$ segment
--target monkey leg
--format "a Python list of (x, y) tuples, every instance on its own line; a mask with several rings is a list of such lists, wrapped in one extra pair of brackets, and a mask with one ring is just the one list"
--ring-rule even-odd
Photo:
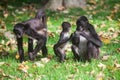
[(95, 46), (94, 44), (89, 42), (88, 45), (88, 52), (89, 58), (93, 58), (98, 59), (99, 55), (99, 47)]
[(75, 58), (76, 59), (79, 61), (80, 60), (80, 56), (78, 52), (78, 48), (75, 46), (73, 44), (71, 48)]
[(28, 55), (30, 60), (32, 60), (33, 54), (32, 55), (33, 49), (33, 39), (29, 38), (28, 39)]
[(60, 48), (57, 49), (57, 50), (60, 56), (59, 55), (60, 61), (60, 62), (64, 62), (66, 57), (65, 50)]
[(23, 62), (24, 60), (24, 55), (23, 42), (23, 38), (21, 37), (22, 38), (17, 38), (17, 42), (18, 50), (20, 58), (20, 62)]
[(48, 55), (48, 51), (45, 43), (44, 46), (42, 48), (42, 54), (43, 56), (47, 56)]
[(40, 48), (41, 50), (44, 45), (44, 40), (40, 39), (39, 41), (38, 39), (37, 46), (36, 44), (34, 51), (33, 49), (33, 53), (32, 60), (34, 60), (37, 55), (37, 54), (40, 50)]
[(58, 52), (56, 44), (55, 44), (53, 48), (55, 54), (58, 58), (60, 56)]

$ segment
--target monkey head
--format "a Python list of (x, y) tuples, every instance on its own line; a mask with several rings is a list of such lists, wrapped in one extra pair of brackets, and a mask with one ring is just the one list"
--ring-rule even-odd
[(80, 28), (86, 29), (87, 27), (87, 25), (89, 22), (87, 18), (88, 17), (82, 16), (78, 18), (76, 22), (77, 28), (78, 29), (82, 29)]
[(15, 25), (13, 31), (15, 34), (17, 38), (21, 38), (23, 36), (24, 32), (24, 25), (20, 23), (19, 23)]
[(63, 30), (65, 31), (69, 31), (71, 26), (72, 25), (68, 22), (63, 22), (62, 25)]

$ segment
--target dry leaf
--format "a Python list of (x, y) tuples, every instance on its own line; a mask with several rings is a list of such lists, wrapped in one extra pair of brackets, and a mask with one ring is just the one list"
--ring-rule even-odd
[(99, 62), (98, 67), (102, 69), (102, 70), (106, 68), (106, 65), (102, 64), (104, 63), (100, 63)]
[(48, 36), (51, 37), (55, 37), (55, 34), (53, 32), (49, 31), (48, 32)]
[(6, 19), (7, 18), (9, 14), (8, 11), (3, 11), (3, 15)]
[(109, 28), (108, 31), (113, 32), (116, 30), (113, 28)]
[(18, 53), (17, 53), (15, 57), (16, 59), (20, 59), (18, 58), (20, 57)]
[(47, 57), (48, 59), (52, 59), (54, 57), (52, 55), (48, 55)]
[(0, 66), (4, 65), (6, 63), (4, 62), (0, 62)]
[(109, 44), (111, 41), (111, 39), (107, 37), (100, 36), (101, 41), (105, 43), (105, 44)]
[(111, 16), (107, 16), (107, 18), (109, 21), (113, 21), (112, 20)]
[(51, 60), (48, 58), (41, 58), (41, 60), (43, 63), (47, 63)]
[(116, 63), (114, 65), (115, 68), (120, 68), (120, 64)]
[(91, 74), (92, 76), (95, 74), (95, 70), (93, 70), (90, 72), (90, 76)]
[[(12, 31), (8, 31), (4, 32), (4, 35), (7, 39), (15, 39), (15, 36), (10, 32)], [(12, 41), (14, 40), (10, 40)]]
[(34, 66), (39, 67), (44, 67), (43, 63), (42, 65), (40, 61), (37, 62), (35, 62), (33, 66), (36, 67)]
[(27, 71), (29, 68), (26, 64), (25, 66), (25, 62), (24, 62), (20, 64), (19, 63), (18, 70), (24, 71), (23, 72), (27, 73)]
[(24, 12), (20, 10), (16, 9), (15, 12), (19, 14), (24, 14)]
[(97, 80), (104, 80), (104, 76), (103, 72), (99, 72), (101, 73), (97, 74), (96, 79)]
[(117, 52), (119, 52), (120, 54), (120, 48), (117, 48)]
[(110, 56), (108, 55), (104, 55), (102, 58), (102, 60), (106, 61), (107, 60), (108, 60)]
[(113, 36), (111, 37), (113, 38), (117, 38), (118, 36), (118, 32), (114, 32)]
[(16, 78), (15, 80), (22, 80), (20, 78)]
[(62, 7), (57, 8), (57, 10), (62, 11), (66, 8), (64, 6), (60, 6)]
[(99, 26), (102, 28), (106, 26), (106, 25), (107, 24), (103, 23)]
[(88, 0), (89, 3), (95, 5), (96, 4), (96, 0)]

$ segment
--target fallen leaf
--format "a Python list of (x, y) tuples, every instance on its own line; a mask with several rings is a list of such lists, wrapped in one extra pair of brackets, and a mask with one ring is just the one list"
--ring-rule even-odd
[(113, 28), (109, 28), (108, 31), (113, 32), (116, 30)]
[(117, 48), (117, 52), (119, 52), (120, 54), (120, 48)]
[(20, 59), (18, 58), (20, 57), (18, 53), (17, 53), (15, 57), (16, 59)]
[(107, 18), (109, 21), (113, 21), (112, 20), (111, 16), (107, 16)]
[(105, 43), (105, 44), (109, 44), (111, 41), (111, 39), (107, 37), (100, 36), (101, 41)]
[(22, 80), (20, 78), (16, 78), (15, 80)]
[(102, 28), (103, 28), (107, 25), (104, 23), (103, 23), (99, 26)]
[(101, 73), (97, 74), (96, 79), (97, 80), (104, 80), (104, 73), (103, 72), (99, 72)]
[(75, 74), (71, 74), (67, 76), (67, 80), (74, 80), (75, 78)]
[(29, 68), (25, 63), (24, 61), (23, 63), (19, 64), (18, 69), (19, 70), (23, 71), (23, 72), (27, 73), (27, 71)]
[(92, 70), (89, 74), (93, 76), (94, 74), (95, 76), (95, 70)]
[(47, 63), (51, 60), (48, 58), (41, 58), (41, 60), (43, 63)]
[(47, 57), (48, 59), (52, 59), (53, 56), (52, 55), (48, 55)]
[[(4, 35), (7, 39), (15, 39), (15, 36), (10, 32), (12, 31), (8, 31), (4, 32)], [(13, 40), (11, 40), (11, 41), (12, 41)]]
[(118, 36), (118, 32), (114, 32), (112, 36), (112, 38), (117, 38)]
[(48, 36), (51, 37), (55, 37), (55, 36), (54, 32), (48, 31)]
[(9, 13), (8, 11), (3, 11), (3, 15), (6, 19), (8, 17)]
[(58, 11), (62, 11), (66, 8), (63, 6), (59, 7), (57, 9)]
[(96, 0), (88, 0), (89, 3), (95, 5), (96, 4)]
[(106, 65), (102, 64), (104, 63), (100, 63), (99, 62), (98, 67), (102, 69), (102, 70), (106, 68)]
[(103, 62), (104, 61), (108, 60), (110, 56), (108, 55), (104, 55), (102, 58)]
[(18, 14), (24, 14), (24, 12), (20, 10), (16, 9), (15, 12)]
[(34, 62), (34, 65), (32, 66), (40, 67), (44, 67), (44, 66), (39, 60), (38, 62)]
[(114, 67), (119, 68), (120, 68), (120, 64), (115, 63), (114, 66)]
[(0, 66), (4, 65), (6, 63), (4, 62), (0, 62)]

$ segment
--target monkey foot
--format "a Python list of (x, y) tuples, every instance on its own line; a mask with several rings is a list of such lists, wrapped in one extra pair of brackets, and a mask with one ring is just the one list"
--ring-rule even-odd
[(29, 59), (33, 61), (35, 58), (35, 57), (31, 51), (29, 54)]

